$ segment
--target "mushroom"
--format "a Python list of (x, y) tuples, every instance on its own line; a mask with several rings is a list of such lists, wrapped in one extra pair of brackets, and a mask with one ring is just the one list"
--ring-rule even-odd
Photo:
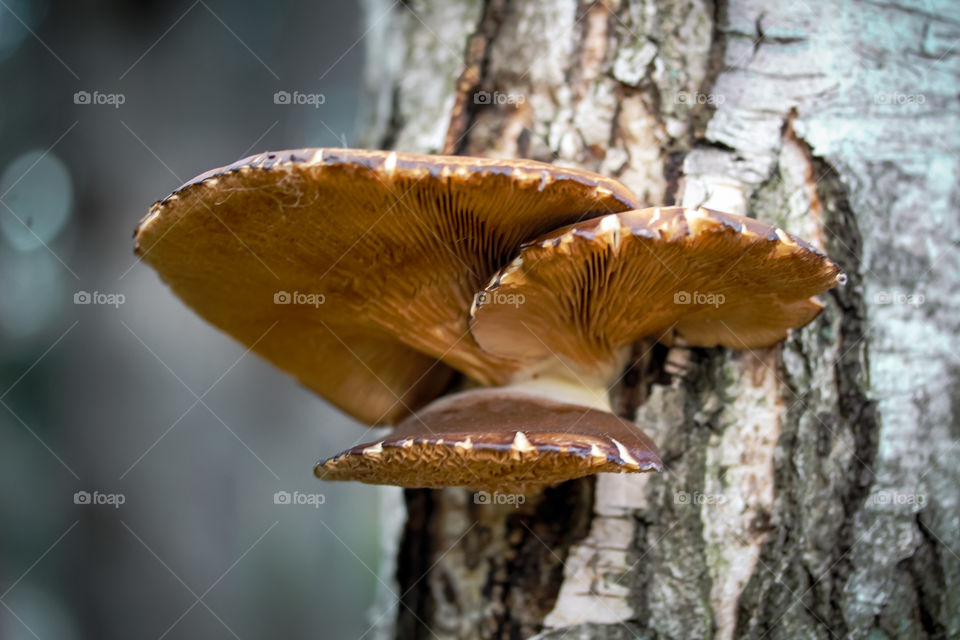
[(465, 485), (477, 489), (523, 492), (598, 471), (639, 472), (662, 468), (654, 446), (636, 427), (612, 414), (607, 392), (624, 365), (629, 344), (643, 337), (672, 345), (679, 337), (689, 346), (722, 346), (749, 349), (769, 346), (785, 338), (789, 330), (810, 323), (823, 307), (812, 297), (845, 281), (840, 269), (819, 250), (780, 229), (755, 220), (701, 208), (659, 207), (608, 215), (563, 227), (524, 245), (518, 256), (477, 295), (470, 314), (470, 332), (483, 350), (514, 364), (511, 379), (504, 388), (467, 391), (437, 400), (403, 422), (387, 440), (362, 444), (317, 465), (316, 474), (326, 479), (353, 479), (413, 486)]
[[(524, 246), (517, 258), (492, 279), (471, 308), (470, 331), (484, 350), (537, 362), (563, 360), (579, 377), (592, 376), (605, 380), (618, 368), (617, 351), (641, 337), (652, 337), (668, 345), (678, 336), (691, 346), (749, 349), (770, 346), (786, 338), (788, 330), (809, 324), (824, 307), (813, 297), (845, 281), (845, 275), (823, 252), (778, 228), (753, 219), (703, 208), (656, 207), (599, 217), (559, 229)], [(522, 299), (523, 305), (502, 304)]]
[(152, 207), (135, 232), (137, 254), (152, 266), (190, 308), (349, 414), (368, 424), (393, 424), (445, 391), (457, 368), (483, 384), (504, 384), (514, 370), (508, 359), (487, 354), (473, 341), (466, 322), (475, 291), (514, 255), (521, 243), (566, 223), (638, 206), (632, 193), (616, 181), (592, 173), (524, 160), (501, 160), (342, 149), (302, 149), (253, 156), (198, 176)]
[(474, 389), (444, 396), (400, 423), (385, 439), (359, 445), (317, 464), (315, 474), (324, 480), (348, 480), (422, 488), (465, 486), (473, 490), (525, 495), (545, 486), (599, 472), (641, 472), (662, 470), (662, 463), (654, 443), (632, 423), (612, 414), (608, 404), (587, 396), (571, 397), (569, 393), (553, 395), (543, 386), (528, 390), (519, 385)]

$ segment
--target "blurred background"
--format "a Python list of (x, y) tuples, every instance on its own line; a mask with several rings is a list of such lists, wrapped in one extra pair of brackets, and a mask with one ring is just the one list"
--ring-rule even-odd
[[(364, 52), (360, 11), (354, 2), (127, 1), (1, 0), (0, 10), (0, 438), (0, 639), (309, 637), (359, 638), (368, 632), (380, 553), (377, 489), (357, 484), (323, 484), (311, 476), (314, 461), (372, 435), (187, 310), (132, 253), (132, 230), (151, 204), (194, 175), (260, 151), (309, 146), (350, 146), (356, 138)], [(283, 504), (278, 494), (299, 497), (307, 504)]]

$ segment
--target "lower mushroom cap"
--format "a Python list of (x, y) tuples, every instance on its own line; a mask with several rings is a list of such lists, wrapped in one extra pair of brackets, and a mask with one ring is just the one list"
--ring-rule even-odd
[(608, 412), (579, 405), (562, 403), (516, 390), (494, 388), (467, 391), (440, 399), (402, 422), (386, 439), (358, 445), (320, 463), (315, 467), (315, 475), (324, 480), (353, 480), (376, 484), (390, 484), (413, 488), (436, 488), (448, 486), (464, 486), (470, 489), (522, 494), (572, 479), (599, 472), (642, 472), (662, 470), (663, 466), (654, 443), (633, 424)]

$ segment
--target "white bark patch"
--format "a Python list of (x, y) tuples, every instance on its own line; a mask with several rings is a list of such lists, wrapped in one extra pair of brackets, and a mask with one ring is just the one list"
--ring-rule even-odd
[(663, 204), (666, 183), (663, 173), (663, 165), (660, 149), (666, 137), (654, 112), (648, 105), (643, 96), (634, 92), (619, 103), (620, 110), (617, 125), (620, 134), (612, 150), (607, 152), (607, 157), (602, 168), (605, 173), (610, 174), (619, 173), (619, 179), (632, 190), (645, 205), (656, 206)]
[(619, 577), (634, 568), (629, 552), (636, 532), (632, 513), (636, 505), (644, 502), (645, 488), (648, 481), (646, 475), (620, 474), (598, 474), (597, 489), (597, 501), (594, 507), (595, 516), (588, 537), (570, 551), (565, 566), (563, 582), (554, 609), (545, 617), (544, 629), (555, 629), (589, 622), (612, 624), (628, 620), (634, 611), (627, 598), (630, 592), (629, 586), (616, 582)]
[[(619, 584), (616, 579), (637, 569), (643, 558), (632, 552), (637, 534), (634, 516), (637, 511), (645, 511), (650, 505), (649, 488), (655, 474), (598, 474), (593, 519), (589, 536), (571, 549), (565, 565), (563, 582), (554, 607), (544, 620), (544, 629), (549, 630), (590, 622), (613, 624), (625, 621), (633, 616), (628, 579)], [(665, 439), (683, 427), (683, 391), (656, 386), (637, 421), (666, 454)]]
[(798, 236), (821, 249), (825, 249), (825, 239), (822, 221), (822, 205), (816, 190), (816, 182), (819, 176), (814, 175), (814, 170), (807, 151), (795, 137), (789, 135), (784, 138), (779, 160), (779, 168), (782, 182), (789, 191), (787, 211), (783, 212), (784, 219), (777, 219), (778, 224), (782, 225)]
[(517, 5), (509, 20), (502, 25), (491, 56), (489, 75), (499, 77), (514, 77), (520, 82), (530, 83), (534, 93), (540, 96), (548, 96), (566, 84), (565, 69), (575, 49), (575, 44), (579, 38), (579, 25), (577, 21), (577, 2), (573, 0), (558, 0), (553, 2), (530, 2)]
[(375, 600), (368, 614), (371, 629), (369, 637), (373, 640), (388, 640), (394, 637), (394, 625), (399, 605), (398, 595), (400, 591), (396, 576), (398, 553), (403, 530), (407, 516), (407, 512), (403, 496), (403, 488), (390, 486), (376, 487), (377, 502), (379, 510), (379, 519), (378, 523), (381, 534), (379, 538), (381, 545), (381, 562), (377, 569), (378, 581)]
[[(447, 488), (435, 492), (436, 501), (434, 507), (441, 516), (438, 520), (442, 525), (436, 533), (439, 552), (429, 573), (423, 577), (429, 586), (437, 609), (430, 629), (436, 637), (443, 639), (478, 638), (478, 624), (492, 614), (500, 613), (500, 606), (487, 601), (484, 588), (490, 578), (488, 562), (476, 562), (470, 549), (461, 544), (466, 536), (477, 527), (488, 528), (494, 544), (486, 553), (501, 556), (509, 551), (509, 543), (505, 535), (506, 514), (516, 509), (510, 505), (493, 505), (478, 512), (475, 520), (467, 505), (475, 499), (472, 492), (459, 488)], [(453, 591), (452, 598), (447, 596), (449, 589)]]
[[(399, 115), (405, 123), (395, 144), (396, 149), (437, 153), (442, 149), (455, 97), (451, 91), (464, 68), (464, 44), (475, 28), (481, 14), (482, 2), (412, 2), (407, 6), (397, 4), (381, 19), (385, 22), (394, 22), (402, 25), (404, 49), (400, 50), (385, 49), (378, 52), (379, 56), (389, 58), (387, 66), (395, 64), (398, 57), (402, 62), (402, 67), (395, 77), (399, 92)], [(385, 14), (377, 7), (367, 15), (373, 22)]]
[(637, 46), (623, 47), (618, 50), (612, 71), (615, 78), (625, 84), (636, 86), (640, 84), (647, 74), (647, 66), (654, 58), (657, 53), (657, 46), (649, 41), (643, 41)]
[(722, 410), (721, 421), (726, 427), (721, 434), (712, 437), (707, 456), (704, 492), (690, 495), (691, 506), (700, 509), (712, 585), (710, 598), (717, 628), (715, 639), (720, 640), (733, 639), (737, 620), (737, 605), (741, 592), (755, 570), (762, 545), (768, 537), (765, 531), (756, 527), (772, 511), (774, 496), (774, 454), (779, 437), (781, 416), (785, 409), (775, 371), (776, 359), (772, 351), (738, 354), (729, 365), (740, 382), (735, 389), (736, 399)]
[(743, 186), (738, 180), (726, 175), (705, 173), (686, 179), (681, 202), (682, 206), (693, 209), (704, 207), (745, 216), (747, 204)]

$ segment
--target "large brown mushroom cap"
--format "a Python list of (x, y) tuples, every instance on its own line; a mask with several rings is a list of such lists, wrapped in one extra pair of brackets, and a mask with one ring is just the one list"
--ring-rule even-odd
[(616, 350), (646, 335), (670, 344), (675, 334), (693, 346), (766, 347), (785, 338), (788, 330), (808, 324), (823, 308), (811, 297), (835, 286), (843, 277), (839, 268), (817, 249), (775, 227), (747, 218), (705, 209), (690, 210), (679, 207), (660, 207), (609, 215), (560, 229), (525, 245), (516, 259), (499, 273), (478, 297), (471, 313), (471, 331), (480, 345), (491, 353), (534, 361), (560, 356), (576, 364), (584, 372), (596, 372), (610, 362)]
[(358, 419), (371, 424), (392, 423), (440, 393), (453, 374), (450, 368), (435, 361), (439, 358), (485, 383), (500, 382), (509, 375), (499, 360), (480, 351), (469, 332), (465, 320), (475, 292), (528, 239), (570, 222), (636, 206), (633, 195), (619, 183), (593, 174), (525, 160), (500, 160), (337, 149), (305, 149), (258, 155), (203, 174), (154, 205), (136, 231), (137, 252), (199, 314)]
[(492, 388), (467, 391), (439, 399), (405, 420), (384, 440), (358, 445), (316, 465), (315, 474), (326, 480), (354, 480), (378, 484), (390, 484), (413, 488), (435, 488), (447, 486), (466, 486), (470, 489), (523, 494), (567, 480), (599, 472), (645, 472), (662, 470), (662, 463), (654, 443), (634, 425), (608, 412), (576, 404), (568, 404), (509, 388)]

